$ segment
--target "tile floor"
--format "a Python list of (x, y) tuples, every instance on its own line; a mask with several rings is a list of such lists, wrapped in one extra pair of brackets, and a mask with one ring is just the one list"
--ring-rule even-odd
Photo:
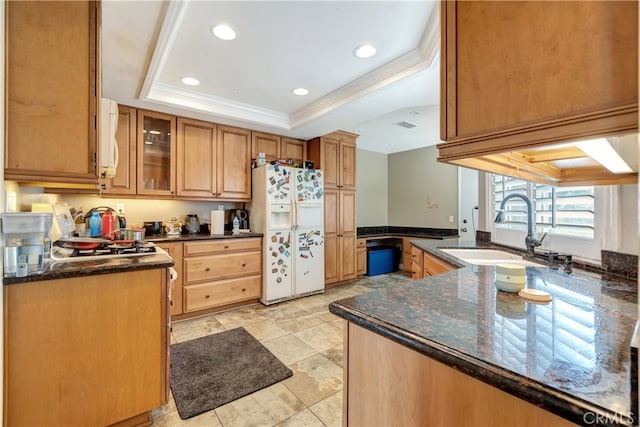
[(181, 420), (172, 397), (168, 404), (152, 411), (153, 426), (205, 426), (209, 427), (268, 426), (341, 426), (342, 408), (342, 366), (343, 346), (342, 319), (328, 312), (328, 304), (332, 301), (403, 283), (410, 279), (398, 272), (384, 275), (363, 278), (346, 285), (328, 289), (325, 293), (269, 306), (257, 304), (221, 313), (173, 323), (172, 343), (181, 342), (241, 326), (249, 332), (293, 371), (293, 376), (283, 381), (188, 420)]

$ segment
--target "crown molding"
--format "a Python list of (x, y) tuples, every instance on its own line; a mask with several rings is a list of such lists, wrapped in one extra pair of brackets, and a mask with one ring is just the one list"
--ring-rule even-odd
[(391, 86), (400, 81), (432, 67), (437, 62), (440, 46), (440, 33), (439, 29), (440, 9), (437, 5), (433, 8), (426, 27), (416, 48), (357, 79), (289, 114), (250, 105), (223, 98), (201, 94), (184, 88), (163, 84), (158, 81), (161, 72), (165, 65), (183, 19), (189, 0), (170, 1), (140, 93), (140, 100), (178, 107), (246, 122), (264, 125), (287, 131), (293, 131), (337, 109), (372, 93)]
[(290, 130), (289, 125), (289, 117), (287, 114), (246, 104), (223, 98), (215, 97), (160, 83), (156, 83), (150, 90), (147, 99), (152, 101), (175, 106), (198, 112), (202, 112), (232, 119), (253, 123), (258, 123), (284, 130)]

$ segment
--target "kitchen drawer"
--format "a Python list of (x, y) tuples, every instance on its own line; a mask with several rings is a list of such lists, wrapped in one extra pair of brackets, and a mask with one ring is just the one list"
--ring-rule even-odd
[(184, 284), (189, 284), (207, 281), (261, 273), (261, 251), (253, 251), (198, 257), (184, 258)]
[(412, 263), (416, 264), (419, 268), (421, 270), (422, 270), (423, 260), (423, 251), (420, 249), (412, 245), (411, 250), (411, 257)]
[(366, 248), (367, 239), (357, 239), (356, 245), (356, 249), (362, 249)]
[(219, 239), (196, 242), (192, 242), (184, 243), (184, 257), (210, 254), (243, 251), (252, 251), (261, 249), (261, 238), (238, 238), (234, 239)]
[(262, 275), (254, 275), (254, 276), (210, 282), (187, 286), (184, 288), (185, 292), (185, 311), (190, 312), (230, 304), (247, 300), (261, 298)]

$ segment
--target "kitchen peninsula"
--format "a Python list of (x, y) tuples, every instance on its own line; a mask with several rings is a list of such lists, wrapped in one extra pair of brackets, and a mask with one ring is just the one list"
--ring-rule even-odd
[[(494, 285), (494, 267), (470, 265), (457, 260), (463, 267), (432, 277), (388, 287), (366, 294), (333, 302), (329, 310), (348, 321), (345, 330), (345, 373), (346, 425), (562, 425), (595, 423), (596, 418), (609, 424), (629, 425), (637, 410), (632, 403), (630, 361), (630, 342), (637, 315), (637, 286), (634, 281), (575, 273), (569, 274), (543, 266), (526, 268), (527, 287), (546, 290), (554, 299), (548, 303), (531, 302), (513, 294), (497, 291)], [(420, 248), (446, 261), (454, 260), (437, 249), (456, 246), (456, 240), (420, 242)]]

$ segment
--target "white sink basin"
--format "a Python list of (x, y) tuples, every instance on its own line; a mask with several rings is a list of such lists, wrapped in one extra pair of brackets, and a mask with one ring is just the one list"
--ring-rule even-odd
[(491, 249), (439, 249), (442, 251), (470, 264), (477, 265), (494, 265), (502, 263), (507, 263), (528, 266), (543, 266), (543, 264), (538, 263), (523, 259), (522, 256), (503, 251)]

